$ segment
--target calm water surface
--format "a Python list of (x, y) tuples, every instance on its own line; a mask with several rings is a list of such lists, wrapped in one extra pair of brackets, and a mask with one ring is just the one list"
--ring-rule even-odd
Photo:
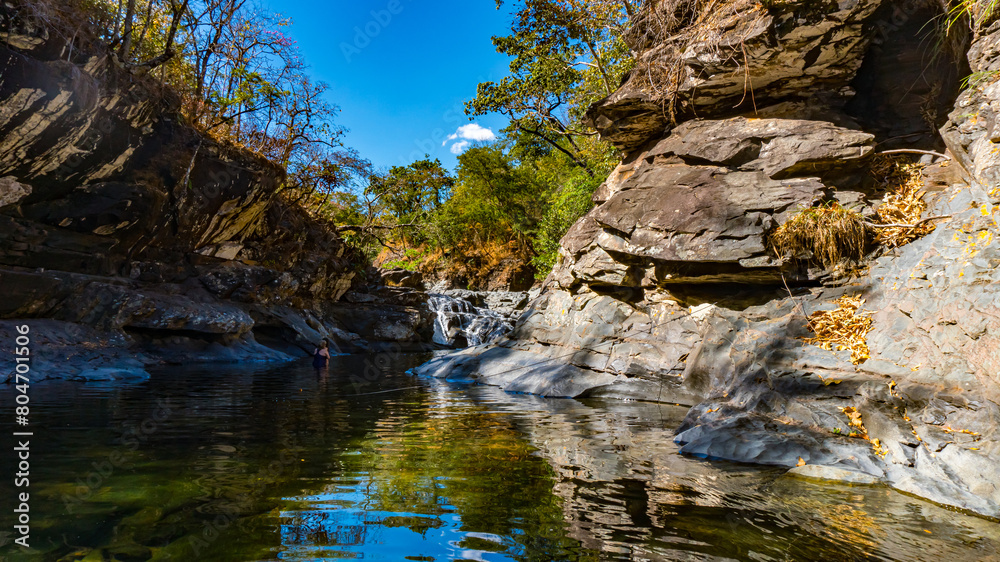
[[(152, 381), (129, 385), (36, 384), (32, 389), (31, 552), (0, 546), (0, 560), (233, 560), (541, 560), (932, 560), (937, 561), (1000, 560), (1000, 524), (958, 513), (882, 488), (819, 484), (783, 477), (780, 471), (680, 457), (671, 437), (686, 409), (640, 403), (551, 400), (508, 394), (491, 387), (458, 386), (406, 375), (405, 370), (427, 357), (396, 358), (373, 383), (363, 377), (374, 372), (364, 357), (336, 358), (329, 373), (319, 377), (307, 364), (262, 367), (173, 369), (155, 372)], [(2, 456), (3, 543), (13, 508), (13, 460), (8, 452)], [(0, 404), (13, 404), (12, 388), (0, 388)]]

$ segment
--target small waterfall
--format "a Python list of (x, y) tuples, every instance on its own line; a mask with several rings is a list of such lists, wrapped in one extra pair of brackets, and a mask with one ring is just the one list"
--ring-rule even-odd
[(438, 344), (459, 347), (476, 346), (494, 341), (512, 330), (513, 326), (509, 319), (494, 310), (478, 307), (465, 298), (436, 293), (431, 293), (428, 300), (428, 306), (436, 315), (433, 341)]

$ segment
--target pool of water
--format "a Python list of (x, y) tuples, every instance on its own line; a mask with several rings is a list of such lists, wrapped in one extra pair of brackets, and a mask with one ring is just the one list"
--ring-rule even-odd
[[(329, 373), (318, 374), (305, 363), (273, 367), (179, 368), (156, 372), (150, 381), (126, 386), (44, 382), (31, 388), (31, 551), (11, 545), (10, 523), (0, 528), (1, 560), (394, 560), (748, 560), (1000, 560), (1000, 523), (952, 511), (879, 487), (855, 487), (809, 482), (782, 476), (784, 471), (680, 457), (671, 435), (685, 408), (632, 402), (549, 399), (508, 394), (492, 387), (458, 386), (404, 374), (427, 356), (335, 358)], [(5, 452), (0, 463), (0, 490), (6, 522), (13, 510), (13, 457)], [(2, 387), (0, 404), (13, 405), (13, 388)]]

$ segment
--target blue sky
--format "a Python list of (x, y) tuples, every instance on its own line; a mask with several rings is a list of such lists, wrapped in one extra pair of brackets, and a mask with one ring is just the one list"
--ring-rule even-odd
[[(292, 18), (293, 24), (288, 33), (296, 40), (314, 78), (330, 84), (329, 101), (341, 107), (338, 123), (350, 129), (344, 141), (380, 168), (406, 164), (428, 153), (452, 170), (461, 144), (490, 138), (485, 128), (497, 134), (507, 123), (501, 115), (477, 118), (474, 127), (463, 112), (463, 103), (474, 96), (478, 82), (501, 79), (508, 72), (508, 58), (495, 52), (490, 37), (509, 34), (510, 16), (508, 4), (498, 11), (494, 0), (370, 0), (353, 1), (291, 0), (263, 0), (267, 7)], [(445, 143), (448, 137), (457, 133), (456, 137)]]

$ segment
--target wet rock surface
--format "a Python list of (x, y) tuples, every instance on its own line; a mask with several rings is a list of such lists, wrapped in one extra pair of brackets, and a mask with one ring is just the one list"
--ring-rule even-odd
[[(885, 138), (891, 125), (831, 101), (845, 94), (866, 54), (865, 20), (877, 16), (878, 2), (843, 2), (800, 13), (807, 4), (793, 2), (753, 21), (786, 49), (752, 45), (765, 35), (748, 34), (747, 62), (759, 110), (755, 118), (727, 116), (721, 102), (730, 103), (746, 73), (735, 58), (695, 67), (696, 45), (681, 60), (691, 81), (682, 83), (681, 96), (702, 118), (680, 115), (678, 124), (667, 126), (657, 94), (641, 89), (634, 74), (616, 94), (594, 106), (589, 113), (603, 135), (628, 151), (622, 163), (593, 197), (598, 205), (563, 238), (560, 260), (539, 297), (532, 300), (509, 336), (494, 345), (441, 356), (415, 370), (422, 375), (499, 385), (504, 389), (556, 397), (607, 397), (681, 404), (690, 409), (674, 429), (682, 454), (783, 467), (802, 477), (889, 486), (942, 504), (1000, 518), (1000, 343), (993, 334), (1000, 333), (1000, 263), (997, 135), (992, 132), (1000, 86), (994, 78), (962, 93), (942, 133), (953, 160), (923, 167), (925, 216), (948, 216), (929, 234), (903, 246), (870, 255), (864, 269), (849, 275), (826, 272), (768, 251), (767, 234), (799, 209), (836, 200), (871, 218), (881, 196), (869, 173), (876, 136)], [(866, 338), (871, 358), (855, 366), (848, 350), (828, 350), (809, 344), (808, 314), (837, 307), (833, 301), (844, 295), (861, 297), (874, 325)], [(974, 40), (968, 59), (973, 72), (1000, 70), (1000, 23)], [(814, 102), (800, 103), (786, 86), (800, 89), (808, 82)], [(672, 52), (668, 44), (643, 56)], [(715, 72), (731, 63), (738, 72)], [(901, 128), (916, 131), (913, 120)]]
[[(134, 381), (147, 379), (149, 375), (145, 367), (149, 360), (144, 354), (130, 346), (127, 338), (121, 335), (107, 332), (72, 323), (46, 319), (29, 321), (31, 348), (33, 355), (31, 380), (65, 379), (84, 382)], [(19, 333), (17, 327), (26, 323), (22, 321), (0, 320), (0, 336), (13, 343)], [(14, 384), (14, 369), (0, 374), (3, 383)]]
[(433, 342), (450, 347), (478, 346), (491, 343), (513, 330), (513, 321), (529, 302), (528, 292), (477, 292), (465, 290), (453, 290), (429, 294), (428, 305), (430, 311), (435, 317)]

